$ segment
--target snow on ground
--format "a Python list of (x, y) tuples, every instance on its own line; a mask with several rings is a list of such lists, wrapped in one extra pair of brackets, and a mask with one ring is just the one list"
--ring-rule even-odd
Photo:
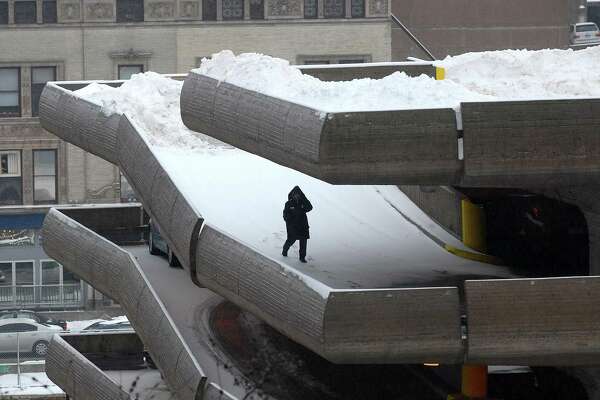
[[(453, 285), (466, 277), (507, 276), (506, 270), (462, 259), (449, 254), (398, 212), (402, 212), (427, 226), (437, 226), (434, 230), (440, 241), (462, 248), (462, 244), (432, 221), (394, 186), (334, 186), (200, 134), (189, 131), (180, 120), (179, 95), (182, 84), (154, 73), (136, 75), (118, 88), (94, 84), (75, 93), (103, 106), (108, 113), (123, 112), (127, 114), (153, 148), (155, 154), (187, 198), (191, 199), (208, 223), (285, 265), (324, 282), (334, 288), (363, 287), (368, 288)], [(308, 246), (308, 265), (299, 264), (296, 244), (286, 259), (280, 253), (286, 235), (282, 212), (288, 193), (295, 184), (300, 186), (315, 208), (308, 216), (312, 234)]]
[(45, 373), (41, 372), (35, 373), (21, 373), (21, 384), (19, 387), (17, 374), (10, 374), (0, 375), (0, 398), (5, 398), (11, 396), (40, 395), (48, 395), (61, 394), (64, 392), (49, 379)]
[(253, 53), (247, 53), (236, 56), (228, 50), (213, 55), (211, 59), (205, 59), (196, 71), (219, 80), (325, 111), (334, 112), (448, 107), (458, 109), (460, 102), (520, 99), (534, 99), (576, 97), (600, 97), (600, 46), (579, 50), (542, 50), (538, 51), (512, 50), (472, 53), (446, 58), (436, 64), (446, 69), (446, 80), (439, 81), (424, 75), (412, 78), (401, 72), (397, 72), (382, 79), (359, 79), (349, 82), (324, 82), (302, 73), (284, 60)]

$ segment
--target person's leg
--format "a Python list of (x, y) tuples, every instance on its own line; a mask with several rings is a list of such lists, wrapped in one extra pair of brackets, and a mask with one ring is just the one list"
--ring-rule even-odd
[(300, 246), (299, 257), (302, 262), (306, 262), (305, 257), (306, 257), (307, 239), (303, 238), (305, 239), (300, 239)]
[(294, 244), (295, 240), (292, 240), (288, 237), (285, 242), (283, 248), (282, 255), (286, 257), (287, 257), (289, 248)]

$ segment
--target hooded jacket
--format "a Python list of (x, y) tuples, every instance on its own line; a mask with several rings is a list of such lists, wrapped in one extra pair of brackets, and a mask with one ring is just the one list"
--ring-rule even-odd
[(305, 239), (309, 239), (309, 229), (308, 220), (306, 214), (313, 209), (312, 205), (298, 186), (295, 186), (288, 195), (288, 200), (285, 204), (283, 212), (283, 217), (286, 223), (288, 239), (292, 240)]

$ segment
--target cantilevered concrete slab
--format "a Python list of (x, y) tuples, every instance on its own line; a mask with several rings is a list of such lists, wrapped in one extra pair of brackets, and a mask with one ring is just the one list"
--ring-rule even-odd
[(143, 342), (147, 345), (154, 360), (172, 391), (180, 399), (195, 399), (197, 393), (202, 391), (206, 383), (206, 377), (202, 369), (190, 351), (174, 323), (165, 312), (164, 306), (148, 284), (147, 279), (132, 256), (117, 246), (55, 210), (51, 210), (46, 216), (43, 228), (44, 242), (44, 249), (49, 256), (58, 261), (100, 291), (116, 300), (124, 307), (133, 326)]
[[(406, 236), (395, 241), (393, 257), (400, 256), (382, 273), (377, 264), (377, 252), (367, 252), (357, 259), (358, 264), (350, 269), (328, 261), (333, 259), (316, 246), (313, 251), (321, 262), (303, 267), (277, 256), (272, 248), (263, 246), (261, 239), (238, 232), (215, 212), (215, 207), (227, 206), (229, 199), (223, 198), (219, 204), (206, 203), (198, 192), (189, 188), (204, 185), (211, 191), (218, 191), (221, 184), (233, 185), (242, 183), (237, 181), (209, 180), (214, 174), (203, 175), (203, 171), (215, 171), (217, 165), (223, 168), (228, 164), (210, 164), (212, 159), (177, 153), (179, 165), (184, 165), (185, 174), (169, 163), (168, 154), (151, 147), (144, 138), (144, 132), (126, 116), (122, 115), (117, 132), (119, 163), (171, 243), (182, 242), (175, 249), (189, 249), (188, 266), (195, 280), (255, 314), (280, 331), (329, 360), (346, 363), (382, 363), (433, 362), (460, 363), (467, 355), (461, 337), (459, 286), (465, 278), (482, 277), (494, 269), (483, 264), (467, 262), (470, 276), (460, 275), (454, 267), (465, 261), (455, 258), (442, 250), (443, 241), (435, 233), (435, 224), (421, 222), (423, 217), (418, 209), (404, 209), (383, 195), (371, 204), (381, 204), (385, 215), (379, 228), (391, 222), (396, 229), (401, 223)], [(202, 211), (202, 226), (197, 236), (185, 225), (186, 234), (181, 235), (169, 220), (177, 198), (186, 200), (189, 209)], [(238, 179), (252, 179), (252, 162), (267, 162), (236, 149), (235, 159), (244, 166)], [(269, 219), (273, 206), (266, 201), (267, 211), (264, 204), (255, 203), (261, 219)], [(301, 180), (318, 191), (321, 183), (296, 174), (293, 180)], [(70, 135), (81, 135), (77, 130), (56, 130), (56, 134), (70, 142)], [(420, 277), (406, 271), (406, 265), (420, 265)], [(549, 305), (556, 301), (550, 293), (546, 293), (543, 300)], [(197, 223), (200, 214), (194, 211), (190, 226)], [(366, 233), (380, 237), (366, 224), (363, 228)], [(151, 161), (147, 168), (132, 158)], [(60, 118), (59, 106), (48, 107), (57, 111), (55, 117)], [(253, 157), (251, 164), (245, 164), (245, 157)], [(433, 264), (421, 266), (424, 259)], [(189, 174), (191, 167), (198, 167), (193, 174)], [(369, 269), (361, 268), (359, 264), (370, 265)], [(186, 253), (177, 254), (186, 261)], [(44, 96), (41, 102), (53, 100)], [(497, 354), (490, 352), (490, 360)], [(283, 168), (273, 164), (272, 169)], [(329, 238), (326, 243), (336, 243)], [(88, 150), (94, 152), (93, 144)]]
[(451, 109), (411, 110), (330, 113), (252, 91), (191, 71), (185, 81), (181, 96), (181, 111), (183, 122), (192, 130), (204, 133), (237, 147), (330, 183), (339, 184), (457, 184), (460, 173), (455, 112)]
[[(390, 217), (409, 225), (403, 235), (415, 235), (415, 241), (398, 238), (397, 250), (405, 248), (406, 252), (393, 255), (380, 254), (385, 262), (377, 262), (377, 249), (372, 249), (353, 258), (355, 267), (338, 268), (335, 264), (328, 265), (326, 252), (319, 268), (312, 264), (300, 271), (286, 261), (275, 259), (255, 244), (248, 245), (217, 219), (204, 224), (195, 247), (192, 228), (200, 219), (198, 212), (180, 213), (188, 216), (174, 223), (173, 213), (180, 199), (188, 211), (195, 209), (184, 181), (175, 182), (149, 146), (138, 129), (126, 115), (120, 120), (117, 138), (120, 165), (162, 231), (186, 266), (191, 267), (192, 278), (258, 315), (277, 329), (332, 361), (348, 363), (379, 363), (436, 361), (459, 362), (462, 358), (458, 292), (457, 285), (468, 276), (487, 277), (505, 273), (496, 268), (458, 258), (445, 251), (440, 239), (423, 234), (417, 223), (395, 211), (393, 201), (389, 203), (378, 195), (375, 199)], [(407, 265), (424, 265), (424, 270), (407, 270), (390, 260), (390, 256)], [(195, 186), (202, 181), (202, 172), (190, 175)], [(58, 135), (68, 140), (73, 131), (56, 131)], [(383, 324), (381, 328), (363, 332), (364, 328)], [(452, 265), (458, 266), (461, 272), (452, 272)], [(421, 247), (425, 260), (419, 259)], [(202, 204), (210, 209), (215, 204)], [(190, 252), (177, 252), (188, 247)], [(382, 240), (388, 241), (389, 237), (383, 235)], [(319, 251), (316, 247), (313, 252), (318, 256)], [(359, 266), (371, 264), (368, 269)], [(61, 118), (59, 112), (52, 116)], [(195, 258), (185, 256), (195, 253)]]

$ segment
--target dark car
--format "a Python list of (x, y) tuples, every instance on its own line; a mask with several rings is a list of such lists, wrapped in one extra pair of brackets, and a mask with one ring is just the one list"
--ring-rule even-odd
[(30, 319), (40, 324), (51, 325), (59, 326), (66, 331), (66, 321), (62, 320), (56, 320), (35, 312), (30, 310), (11, 310), (0, 312), (0, 320), (4, 319), (23, 318)]
[(180, 267), (181, 265), (176, 255), (172, 251), (166, 242), (161, 235), (158, 226), (151, 221), (150, 222), (150, 230), (148, 242), (149, 250), (150, 254), (155, 255), (163, 254), (167, 256), (169, 266), (174, 267)]

